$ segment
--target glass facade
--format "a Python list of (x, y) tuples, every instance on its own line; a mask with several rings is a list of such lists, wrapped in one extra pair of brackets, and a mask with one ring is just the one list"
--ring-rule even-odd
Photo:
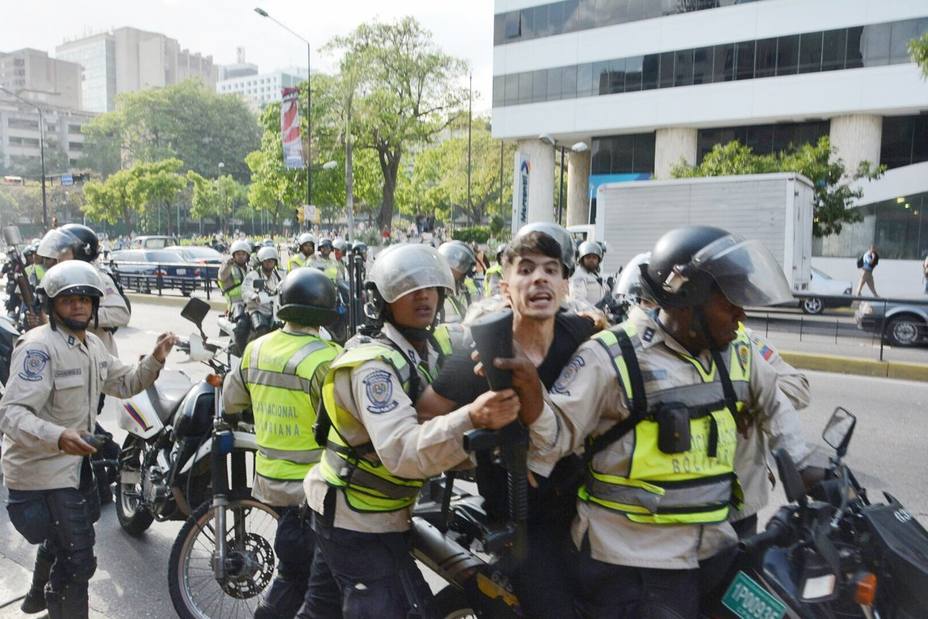
[(852, 258), (860, 255), (871, 244), (876, 244), (881, 258), (923, 260), (928, 254), (928, 192), (908, 196), (904, 196), (858, 208), (864, 219), (860, 222), (843, 226), (842, 233), (815, 240), (814, 254), (829, 257), (843, 257)]
[(763, 0), (567, 0), (494, 15), (494, 45), (498, 45), (595, 28), (689, 12), (698, 11), (740, 4), (745, 4)]
[(735, 139), (752, 149), (755, 154), (770, 154), (806, 144), (815, 143), (823, 136), (829, 135), (830, 125), (829, 121), (814, 121), (797, 123), (784, 123), (705, 129), (698, 130), (697, 140), (697, 161), (701, 162), (716, 144), (727, 144)]
[(880, 162), (891, 169), (921, 162), (928, 161), (928, 115), (923, 114), (909, 116), (889, 117), (883, 118)]
[(115, 65), (115, 49), (113, 40), (106, 37), (100, 37), (81, 44), (57, 50), (57, 58), (80, 64), (83, 68), (82, 75), (82, 93), (81, 107), (85, 110), (99, 112), (113, 111), (115, 107), (116, 84)]
[(592, 142), (591, 175), (618, 174), (645, 174), (647, 178), (653, 175), (655, 154), (655, 132), (647, 133), (600, 137), (593, 137)]
[(905, 49), (908, 41), (928, 32), (928, 17), (903, 21), (724, 44), (587, 63), (537, 71), (493, 76), (493, 108), (540, 102), (736, 80), (752, 79), (912, 62)]

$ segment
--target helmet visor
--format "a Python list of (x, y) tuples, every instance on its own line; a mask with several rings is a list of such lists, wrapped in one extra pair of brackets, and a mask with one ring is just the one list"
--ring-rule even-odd
[(80, 241), (70, 233), (62, 231), (58, 229), (53, 229), (45, 234), (39, 244), (36, 253), (40, 256), (57, 260), (67, 257), (66, 254), (68, 250), (73, 250), (76, 246), (80, 245)]
[(699, 251), (693, 258), (694, 266), (710, 275), (730, 302), (741, 307), (752, 306), (769, 306), (793, 301), (792, 292), (780, 266), (769, 250), (756, 240), (743, 240), (733, 235), (728, 235), (717, 240)]

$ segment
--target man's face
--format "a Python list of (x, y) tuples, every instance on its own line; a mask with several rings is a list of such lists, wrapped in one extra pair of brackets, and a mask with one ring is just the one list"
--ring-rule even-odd
[(300, 246), (300, 251), (306, 256), (311, 256), (314, 252), (314, 243), (305, 243)]
[(320, 253), (322, 257), (327, 259), (328, 258), (331, 251), (331, 250), (332, 249), (327, 246), (325, 246), (320, 248)]
[(65, 296), (58, 296), (53, 301), (53, 308), (58, 317), (65, 323), (74, 324), (83, 324), (85, 328), (90, 321), (92, 316), (92, 300), (90, 296), (74, 295), (69, 295)]
[(589, 254), (582, 259), (582, 263), (585, 269), (592, 272), (597, 271), (599, 267), (600, 262), (600, 258), (594, 254)]
[(539, 253), (529, 253), (521, 256), (517, 256), (511, 264), (506, 265), (503, 281), (501, 283), (501, 292), (509, 301), (513, 311), (518, 315), (539, 320), (551, 318), (556, 314), (566, 293), (566, 281), (563, 275), (562, 265), (558, 259), (549, 257)]
[[(743, 308), (732, 303), (720, 291), (713, 291), (704, 309), (707, 326), (712, 339), (712, 343), (720, 348), (724, 348), (736, 338), (739, 324), (746, 319), (745, 313)], [(692, 322), (690, 329), (699, 333), (698, 325)]]
[(233, 258), (234, 262), (240, 266), (244, 266), (247, 262), (249, 257), (247, 252), (243, 251), (237, 251), (233, 253)]
[(269, 273), (275, 268), (277, 260), (271, 258), (266, 260), (262, 261), (262, 267), (265, 272)]
[(397, 326), (424, 329), (431, 325), (434, 320), (438, 307), (439, 294), (438, 289), (433, 287), (417, 290), (403, 295), (389, 305), (393, 317), (393, 321)]

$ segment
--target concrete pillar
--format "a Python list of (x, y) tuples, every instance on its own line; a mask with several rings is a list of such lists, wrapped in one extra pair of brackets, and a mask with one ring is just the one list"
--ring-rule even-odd
[(515, 166), (513, 196), (512, 227), (513, 233), (526, 223), (542, 221), (551, 222), (555, 221), (554, 199), (555, 159), (553, 147), (537, 139), (519, 141), (514, 163)]
[(843, 160), (848, 176), (853, 176), (861, 162), (867, 161), (872, 165), (877, 165), (880, 161), (882, 130), (882, 117), (877, 115), (854, 114), (832, 117), (830, 125), (830, 141), (837, 157)]
[(695, 165), (697, 156), (697, 130), (689, 128), (665, 128), (656, 130), (655, 146), (654, 178), (663, 180), (671, 178), (671, 170), (682, 161), (690, 165)]
[(584, 152), (569, 152), (567, 166), (567, 203), (566, 222), (567, 226), (587, 224), (589, 213), (589, 180), (591, 161), (591, 152), (588, 150)]

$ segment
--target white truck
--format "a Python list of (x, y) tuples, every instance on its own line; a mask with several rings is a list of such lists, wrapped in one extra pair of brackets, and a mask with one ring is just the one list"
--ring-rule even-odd
[(606, 241), (607, 247), (602, 273), (614, 273), (637, 254), (649, 251), (663, 233), (675, 227), (686, 225), (707, 225), (719, 227), (748, 239), (758, 239), (776, 256), (793, 291), (798, 292), (807, 291), (811, 277), (813, 194), (813, 185), (807, 178), (794, 173), (771, 174), (615, 183), (599, 186), (597, 193), (597, 214), (592, 236), (599, 241)]

